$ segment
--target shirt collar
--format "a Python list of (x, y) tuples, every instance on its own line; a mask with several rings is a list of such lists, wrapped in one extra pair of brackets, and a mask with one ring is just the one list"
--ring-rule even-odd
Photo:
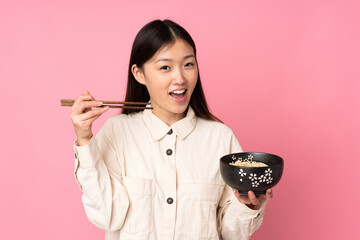
[(169, 126), (159, 118), (153, 114), (151, 110), (144, 110), (142, 115), (144, 121), (154, 140), (158, 141), (161, 139), (172, 129), (175, 134), (182, 140), (186, 138), (194, 129), (196, 125), (196, 117), (195, 113), (189, 105), (186, 117), (178, 121), (171, 126)]

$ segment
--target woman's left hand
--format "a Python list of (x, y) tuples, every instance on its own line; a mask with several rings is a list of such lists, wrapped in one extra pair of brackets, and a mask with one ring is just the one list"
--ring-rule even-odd
[(273, 194), (271, 189), (267, 189), (266, 194), (259, 195), (257, 198), (253, 191), (249, 191), (248, 194), (249, 195), (242, 195), (235, 189), (234, 188), (234, 193), (236, 197), (241, 203), (245, 204), (249, 207), (253, 209), (255, 208), (255, 206), (259, 204), (261, 199), (264, 199), (269, 200), (273, 199)]

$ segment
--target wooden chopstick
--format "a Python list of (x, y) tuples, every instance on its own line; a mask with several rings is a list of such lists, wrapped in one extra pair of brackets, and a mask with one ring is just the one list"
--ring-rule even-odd
[[(141, 105), (147, 105), (151, 103), (145, 102), (135, 102), (117, 101), (108, 101), (96, 100), (96, 101), (104, 103), (100, 106), (97, 107), (104, 107), (108, 106), (110, 108), (115, 108), (134, 109), (152, 109), (152, 107), (142, 106), (138, 106)], [(66, 106), (70, 107), (74, 104), (75, 100), (73, 99), (61, 99), (61, 106)], [(137, 106), (130, 106), (132, 105), (139, 105)]]
[[(118, 104), (135, 105), (147, 105), (151, 103), (145, 102), (134, 102), (118, 101), (106, 101), (100, 100), (96, 100), (94, 101), (102, 102), (104, 104)], [(76, 101), (73, 99), (61, 99), (61, 102), (64, 103), (72, 103), (72, 104)]]

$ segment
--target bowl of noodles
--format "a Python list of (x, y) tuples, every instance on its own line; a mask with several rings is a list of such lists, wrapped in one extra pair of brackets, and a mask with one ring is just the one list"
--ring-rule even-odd
[(257, 152), (242, 152), (240, 153), (234, 153), (223, 156), (220, 160), (220, 171), (225, 183), (234, 189), (238, 190), (240, 194), (247, 195), (248, 191), (252, 191), (257, 195), (265, 194), (267, 189), (274, 187), (280, 180), (282, 176), (284, 163), (282, 158), (276, 155), (267, 153)]

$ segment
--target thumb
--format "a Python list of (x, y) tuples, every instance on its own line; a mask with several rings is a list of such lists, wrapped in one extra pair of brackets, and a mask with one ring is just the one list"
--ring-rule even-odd
[(90, 94), (90, 93), (86, 88), (83, 93), (86, 94)]

